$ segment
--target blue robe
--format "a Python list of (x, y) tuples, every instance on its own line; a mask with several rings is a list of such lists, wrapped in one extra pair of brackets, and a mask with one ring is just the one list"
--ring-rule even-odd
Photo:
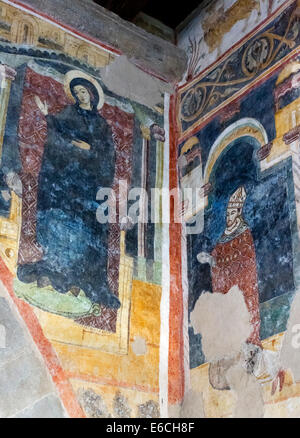
[[(101, 224), (97, 221), (96, 212), (99, 205), (96, 200), (97, 191), (102, 187), (112, 187), (115, 165), (115, 151), (110, 126), (95, 110), (85, 110), (76, 105), (67, 107), (58, 114), (46, 116), (48, 131), (39, 179), (37, 210), (37, 240), (44, 250), (44, 257), (40, 262), (18, 266), (18, 276), (20, 280), (27, 282), (46, 276), (57, 291), (65, 293), (73, 287), (81, 288), (92, 301), (112, 307), (119, 307), (119, 302), (109, 289), (107, 278), (108, 224)], [(72, 144), (72, 140), (83, 141), (90, 145), (90, 150), (84, 150)]]

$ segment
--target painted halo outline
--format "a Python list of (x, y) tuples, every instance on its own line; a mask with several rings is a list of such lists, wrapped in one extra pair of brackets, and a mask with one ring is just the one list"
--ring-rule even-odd
[(75, 103), (75, 100), (72, 94), (70, 86), (72, 80), (76, 78), (82, 78), (90, 82), (96, 89), (98, 93), (99, 99), (99, 101), (97, 105), (97, 110), (99, 110), (103, 107), (105, 100), (104, 93), (102, 88), (97, 80), (93, 77), (86, 73), (79, 70), (70, 70), (65, 74), (64, 81), (64, 90), (66, 94), (66, 95), (71, 101)]

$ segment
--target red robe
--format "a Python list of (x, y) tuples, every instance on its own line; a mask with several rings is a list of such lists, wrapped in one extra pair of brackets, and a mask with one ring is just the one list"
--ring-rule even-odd
[(247, 341), (248, 342), (262, 347), (259, 333), (260, 328), (259, 298), (256, 265), (256, 260), (254, 244), (251, 232), (245, 223), (242, 223), (237, 231), (231, 236), (227, 236), (224, 234), (212, 252), (216, 264), (212, 268), (212, 287), (214, 292), (226, 294), (236, 284), (243, 293), (246, 305), (250, 314), (250, 322), (252, 327), (252, 331)]

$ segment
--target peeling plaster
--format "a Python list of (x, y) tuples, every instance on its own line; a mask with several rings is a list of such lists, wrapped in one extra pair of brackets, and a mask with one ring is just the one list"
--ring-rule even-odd
[(293, 375), (295, 383), (300, 381), (300, 313), (300, 291), (298, 290), (295, 296), (291, 305), (290, 314), (289, 321), (288, 319), (287, 329), (283, 339), (280, 357), (280, 361), (282, 369), (290, 369)]
[(106, 67), (99, 69), (103, 81), (109, 90), (119, 95), (127, 98), (153, 109), (157, 105), (162, 104), (164, 99), (163, 95), (166, 93), (172, 94), (174, 91), (170, 85), (144, 72), (129, 61), (126, 56), (119, 56)]
[(195, 333), (201, 333), (202, 337), (202, 348), (207, 361), (216, 361), (228, 357), (235, 357), (241, 350), (241, 346), (247, 339), (251, 331), (249, 313), (246, 306), (242, 292), (236, 285), (226, 294), (212, 293), (205, 293), (200, 296), (191, 314), (191, 322)]
[(204, 408), (203, 401), (203, 394), (195, 391), (193, 390), (189, 390), (186, 394), (183, 401), (180, 412), (180, 418), (205, 418)]
[(262, 393), (262, 388), (260, 384), (253, 375), (247, 373), (245, 369), (239, 363), (229, 368), (226, 374), (226, 378), (236, 397), (236, 402), (233, 417), (236, 418), (262, 418), (264, 415), (264, 403)]
[(135, 340), (131, 343), (132, 349), (135, 355), (139, 356), (144, 355), (146, 354), (147, 350), (146, 340), (144, 338), (137, 336), (133, 339)]

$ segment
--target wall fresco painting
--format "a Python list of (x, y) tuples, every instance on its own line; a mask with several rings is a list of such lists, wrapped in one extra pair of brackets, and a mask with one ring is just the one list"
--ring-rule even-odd
[[(12, 190), (22, 185), (22, 219), (19, 232), (19, 247), (16, 270), (15, 289), (18, 295), (46, 310), (76, 319), (89, 324), (88, 316), (99, 317), (102, 305), (106, 322), (102, 328), (114, 330), (116, 310), (121, 306), (118, 297), (120, 245), (121, 230), (118, 224), (100, 224), (97, 219), (97, 209), (101, 207), (96, 198), (99, 188), (117, 188), (118, 179), (126, 180), (130, 187), (133, 149), (134, 112), (127, 113), (106, 103), (102, 86), (96, 78), (81, 70), (71, 69), (63, 64), (37, 60), (19, 66), (15, 69), (5, 66), (4, 74), (13, 71), (15, 81), (10, 92), (2, 158), (2, 176)], [(19, 121), (15, 127), (16, 113)], [(139, 142), (144, 143), (141, 133)], [(9, 119), (12, 112), (14, 120)]]
[[(163, 183), (164, 121), (161, 113), (112, 92), (101, 81), (101, 70), (115, 58), (116, 54), (13, 6), (0, 2), (0, 234), (1, 278), (24, 319), (45, 360), (67, 410), (71, 416), (158, 416), (160, 317), (160, 307), (162, 272), (162, 201), (155, 203), (156, 223), (133, 222), (128, 215), (133, 204), (143, 211), (138, 197), (127, 200), (131, 188), (142, 188), (150, 199), (152, 187), (161, 188)], [(113, 220), (101, 222), (108, 215)]]
[[(2, 12), (3, 18), (12, 24), (7, 25), (5, 42), (1, 43), (1, 185), (1, 223), (3, 236), (0, 246), (4, 261), (15, 277), (14, 288), (17, 295), (42, 310), (69, 318), (84, 326), (115, 333), (120, 322), (120, 314), (125, 311), (128, 326), (131, 286), (133, 277), (147, 279), (146, 265), (151, 263), (151, 281), (160, 284), (161, 256), (159, 252), (154, 253), (154, 242), (158, 242), (159, 225), (142, 230), (140, 224), (125, 228), (120, 226), (118, 206), (120, 180), (129, 187), (161, 183), (160, 164), (156, 164), (156, 154), (163, 146), (161, 134), (162, 116), (146, 108), (114, 95), (102, 85), (98, 69), (109, 61), (110, 55), (100, 50), (97, 57), (84, 57), (78, 62), (78, 53), (71, 50), (66, 42), (69, 37), (57, 29), (55, 35), (64, 40), (64, 56), (48, 48), (50, 38), (39, 36), (38, 41), (45, 46), (39, 50), (37, 41), (40, 25), (35, 18), (21, 16), (12, 8), (3, 5)], [(96, 200), (100, 188), (114, 189), (116, 209), (115, 223), (99, 223), (98, 215), (108, 214), (107, 199)], [(143, 147), (145, 160), (141, 169), (138, 157)], [(10, 44), (13, 39), (21, 45)], [(94, 47), (89, 54), (98, 52)]]
[(299, 43), (299, 9), (296, 1), (286, 7), (276, 18), (270, 18), (268, 24), (263, 26), (254, 36), (231, 53), (222, 61), (210, 67), (209, 71), (197, 77), (187, 85), (182, 87), (179, 92), (178, 109), (178, 123), (182, 134), (188, 132), (198, 124), (200, 119), (204, 120), (213, 114), (214, 110), (227, 99), (229, 100), (232, 96), (240, 94), (242, 89), (253, 86), (254, 82), (262, 78), (268, 68), (280, 65), (282, 59), (289, 54), (297, 53), (297, 47)]
[[(245, 369), (263, 385), (265, 402), (269, 401), (278, 387), (281, 392), (285, 381), (289, 386), (293, 378), (288, 370), (280, 368), (280, 351), (283, 335), (287, 329), (291, 306), (299, 287), (299, 129), (300, 116), (299, 105), (299, 76), (300, 68), (298, 42), (299, 23), (297, 1), (258, 34), (212, 68), (210, 72), (182, 88), (179, 94), (181, 139), (178, 152), (179, 183), (183, 191), (186, 185), (182, 176), (191, 178), (201, 187), (202, 209), (185, 218), (188, 227), (202, 216), (203, 223), (200, 229), (187, 235), (187, 255), (188, 261), (187, 276), (189, 284), (189, 357), (193, 390), (204, 393), (205, 411), (208, 416), (232, 415), (230, 395), (221, 396), (219, 390), (230, 389), (226, 374), (236, 359), (228, 353), (226, 357), (213, 361), (206, 358), (202, 346), (202, 335), (193, 323), (198, 300), (206, 294), (229, 294), (236, 286), (241, 291), (250, 319), (250, 333), (243, 347)], [(264, 60), (256, 57), (257, 61), (250, 72), (237, 62), (230, 78), (223, 81), (222, 77), (233, 59), (245, 59), (246, 54), (250, 54), (253, 43), (257, 45), (256, 56), (265, 54)], [(257, 48), (263, 41), (272, 43), (272, 50)], [(283, 57), (275, 71), (272, 67), (272, 63), (279, 54)], [(254, 76), (264, 69), (262, 78), (258, 84)], [(216, 398), (220, 399), (220, 411), (215, 406)], [(295, 52), (291, 60), (288, 53), (292, 48)], [(278, 24), (283, 36), (276, 35)], [(206, 378), (209, 382), (209, 388), (204, 383)]]
[(189, 54), (188, 67), (183, 82), (189, 82), (201, 74), (204, 70), (212, 65), (223, 55), (235, 45), (239, 43), (244, 38), (249, 40), (249, 34), (255, 30), (260, 25), (265, 26), (265, 21), (280, 8), (283, 12), (295, 0), (217, 0), (211, 2), (200, 10), (185, 27), (179, 30), (178, 41), (178, 45), (184, 49)]

